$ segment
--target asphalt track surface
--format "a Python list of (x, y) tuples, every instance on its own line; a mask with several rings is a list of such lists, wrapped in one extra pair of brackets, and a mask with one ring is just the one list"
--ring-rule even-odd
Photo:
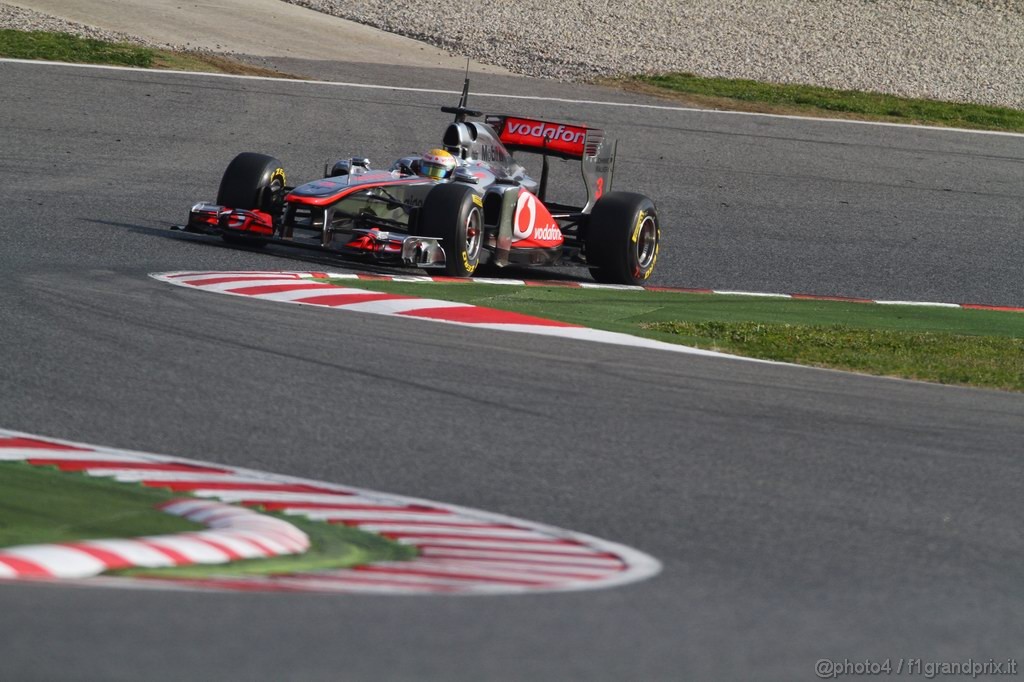
[[(251, 253), (167, 231), (194, 200), (213, 198), (222, 167), (241, 149), (274, 152), (296, 180), (313, 177), (326, 158), (364, 152), (378, 162), (433, 145), (447, 119), (435, 109), (446, 97), (405, 92), (1, 63), (0, 68), (0, 180), (4, 189), (0, 259), (0, 426), (62, 438), (215, 461), (477, 507), (596, 535), (646, 551), (665, 564), (661, 576), (622, 589), (523, 597), (425, 598), (182, 593), (0, 585), (2, 677), (13, 679), (710, 679), (813, 679), (817, 659), (1001, 660), (1022, 655), (1024, 397), (1017, 395), (483, 331), (190, 292), (145, 277), (156, 270), (320, 268), (322, 260), (275, 249)], [(656, 196), (666, 228), (657, 284), (1012, 305), (1024, 304), (1020, 273), (1024, 138), (653, 110), (494, 100), (480, 106), (603, 125), (620, 136), (619, 186)], [(501, 86), (539, 95), (551, 85), (505, 79)], [(401, 73), (380, 69), (369, 80), (406, 84)]]

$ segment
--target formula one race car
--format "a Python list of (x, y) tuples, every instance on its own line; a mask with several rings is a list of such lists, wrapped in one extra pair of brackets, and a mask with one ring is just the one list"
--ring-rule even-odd
[[(339, 160), (325, 169), (325, 178), (297, 186), (288, 186), (282, 164), (271, 156), (242, 152), (229, 164), (221, 180), (216, 202), (193, 205), (185, 231), (217, 235), (231, 243), (260, 246), (270, 242), (312, 247), (383, 264), (439, 270), (452, 277), (470, 277), (481, 267), (493, 269), (511, 265), (585, 265), (599, 283), (638, 284), (650, 278), (658, 256), (660, 229), (654, 201), (640, 194), (611, 191), (616, 144), (599, 129), (503, 115), (487, 115), (481, 123), (482, 113), (467, 108), (468, 78), (458, 107), (440, 108), (456, 117), (443, 134), (443, 147), (419, 156), (403, 157), (386, 170), (372, 170), (366, 157)], [(550, 157), (580, 160), (587, 194), (587, 203), (580, 208), (546, 201)], [(544, 157), (540, 181), (533, 180), (512, 156), (516, 152), (532, 152)]]

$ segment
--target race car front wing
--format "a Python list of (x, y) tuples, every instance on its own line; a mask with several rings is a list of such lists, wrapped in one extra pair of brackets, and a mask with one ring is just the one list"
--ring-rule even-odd
[[(356, 228), (342, 235), (328, 228), (323, 230), (319, 238), (315, 239), (279, 235), (270, 214), (257, 210), (234, 209), (202, 201), (191, 208), (187, 225), (175, 225), (173, 229), (205, 235), (246, 237), (255, 240), (330, 251), (352, 257), (369, 257), (381, 263), (400, 263), (406, 266), (427, 269), (445, 269), (446, 253), (438, 238), (410, 235), (402, 232), (381, 230), (377, 228)], [(338, 236), (345, 237), (345, 242), (335, 241)]]

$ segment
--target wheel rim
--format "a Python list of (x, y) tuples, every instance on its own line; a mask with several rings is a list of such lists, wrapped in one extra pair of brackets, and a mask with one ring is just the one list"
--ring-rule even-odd
[(653, 264), (656, 253), (657, 243), (657, 224), (653, 215), (648, 215), (643, 219), (636, 242), (636, 259), (640, 270), (645, 270)]
[(465, 240), (465, 252), (468, 260), (472, 262), (478, 258), (482, 242), (482, 218), (480, 210), (474, 206), (467, 217), (466, 221)]
[(280, 175), (276, 174), (272, 176), (270, 183), (266, 188), (264, 192), (264, 201), (261, 209), (273, 212), (284, 204), (284, 178)]

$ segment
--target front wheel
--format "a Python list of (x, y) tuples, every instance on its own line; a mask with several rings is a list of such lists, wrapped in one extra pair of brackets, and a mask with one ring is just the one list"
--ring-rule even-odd
[(660, 239), (660, 227), (654, 202), (644, 195), (625, 192), (610, 192), (601, 198), (595, 205), (590, 215), (586, 238), (586, 256), (594, 280), (603, 283), (633, 285), (641, 284), (651, 277), (657, 261)]
[(416, 232), (421, 236), (439, 238), (445, 253), (445, 275), (462, 278), (471, 276), (480, 264), (483, 239), (483, 218), (482, 199), (469, 186), (457, 184), (439, 184), (430, 190), (420, 210)]
[[(276, 218), (281, 212), (283, 207), (286, 179), (285, 172), (279, 160), (267, 155), (249, 152), (238, 154), (229, 164), (222, 177), (217, 196), (217, 204), (228, 208), (263, 211)], [(265, 246), (266, 241), (257, 237), (224, 233), (221, 238), (230, 243), (259, 247)]]

